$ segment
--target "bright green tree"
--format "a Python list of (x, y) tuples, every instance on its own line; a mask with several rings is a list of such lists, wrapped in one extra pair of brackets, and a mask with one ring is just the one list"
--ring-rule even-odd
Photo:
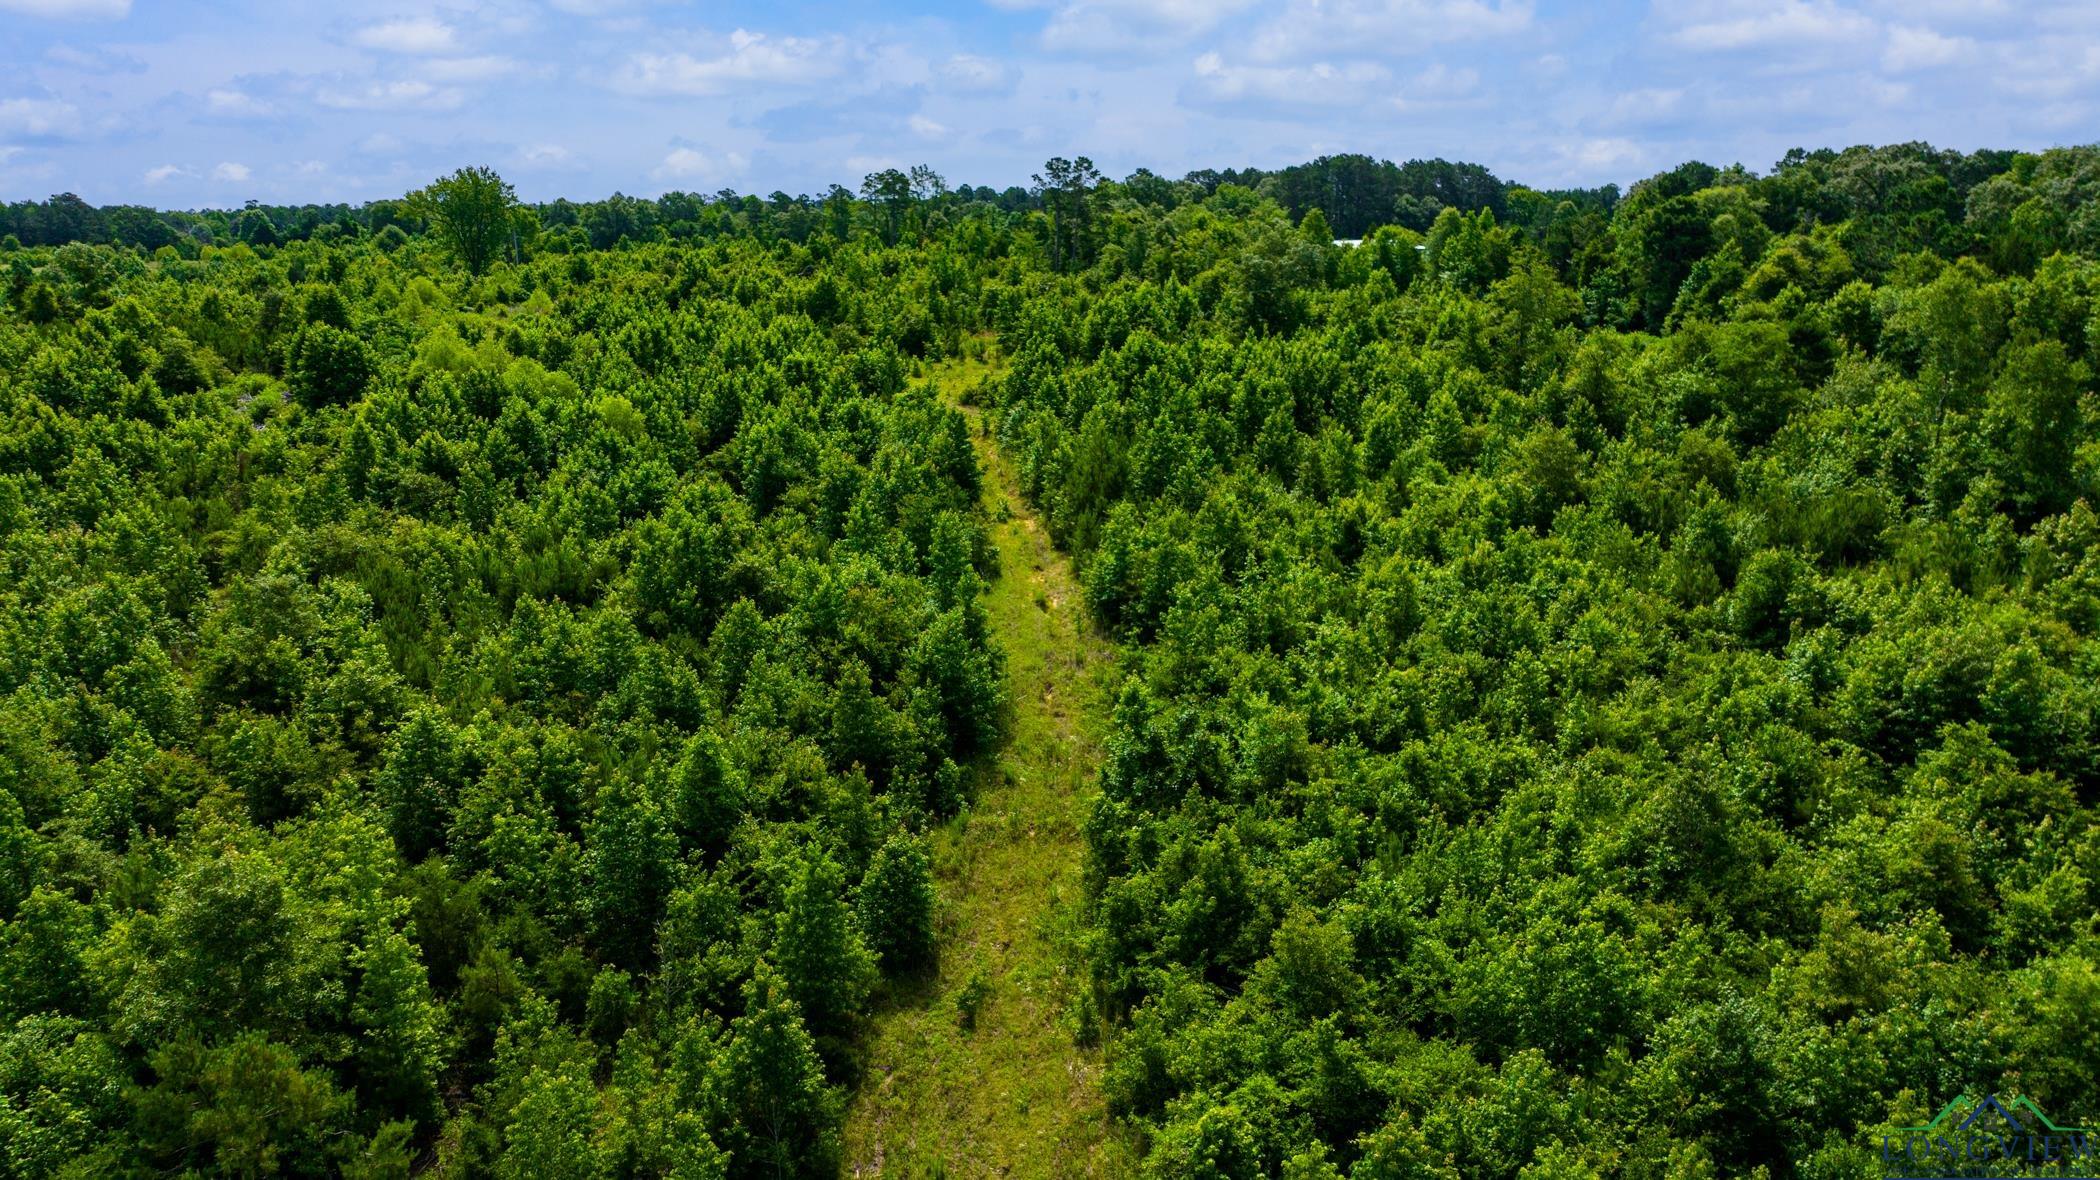
[(480, 275), (508, 248), (514, 231), (513, 212), (518, 203), (514, 189), (489, 167), (465, 167), (408, 196), (409, 208), (429, 222), (434, 233), (471, 274)]

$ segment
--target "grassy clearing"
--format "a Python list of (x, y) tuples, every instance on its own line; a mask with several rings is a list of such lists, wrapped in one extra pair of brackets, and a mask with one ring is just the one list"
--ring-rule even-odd
[[(849, 1107), (845, 1136), (845, 1173), (854, 1177), (1121, 1176), (1131, 1172), (1129, 1152), (1111, 1127), (1099, 1092), (1100, 1054), (1077, 1046), (1068, 1012), (1081, 988), (1069, 949), (1080, 900), (1084, 816), (1105, 724), (1114, 651), (1087, 623), (1076, 577), (1020, 496), (1011, 466), (992, 444), (976, 410), (965, 407), (986, 475), (986, 501), (1002, 569), (984, 599), (991, 626), (1007, 652), (1013, 710), (1008, 744), (976, 769), (977, 785), (970, 809), (932, 834), (939, 897), (939, 967), (921, 978), (889, 987), (867, 1038), (862, 1081)], [(983, 361), (941, 366), (930, 375), (950, 397), (992, 371)]]

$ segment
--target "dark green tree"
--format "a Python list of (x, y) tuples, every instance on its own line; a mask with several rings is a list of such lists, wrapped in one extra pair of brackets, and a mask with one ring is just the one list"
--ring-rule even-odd
[(931, 962), (934, 948), (934, 892), (930, 862), (920, 840), (902, 835), (891, 837), (874, 855), (858, 890), (857, 909), (860, 929), (884, 972), (894, 974), (910, 971)]

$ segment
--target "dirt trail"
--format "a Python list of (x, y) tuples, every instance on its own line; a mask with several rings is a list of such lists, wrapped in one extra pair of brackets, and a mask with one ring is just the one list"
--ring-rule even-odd
[[(866, 1041), (866, 1071), (849, 1107), (845, 1132), (845, 1175), (853, 1177), (1115, 1177), (1131, 1172), (1126, 1146), (1111, 1130), (1100, 1093), (1101, 1054), (1078, 1047), (1063, 1014), (1080, 985), (1063, 943), (1078, 922), (1086, 808), (1105, 730), (1113, 649), (1086, 621), (1076, 576), (1021, 497), (1012, 466), (990, 440), (978, 411), (965, 407), (985, 478), (985, 500), (1002, 568), (983, 600), (991, 628), (1006, 652), (1013, 709), (1010, 740), (980, 768), (978, 788), (968, 813), (934, 832), (932, 842), (939, 899), (939, 966), (929, 977), (894, 988), (877, 1011)], [(974, 990), (982, 993), (972, 1028), (963, 1028), (960, 1000)], [(936, 374), (948, 396), (979, 369)]]

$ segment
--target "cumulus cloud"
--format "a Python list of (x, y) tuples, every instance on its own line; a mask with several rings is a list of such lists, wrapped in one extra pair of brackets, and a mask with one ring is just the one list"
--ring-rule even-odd
[(521, 161), (530, 167), (566, 167), (571, 161), (571, 153), (563, 146), (551, 144), (535, 144), (522, 149), (519, 154)]
[(222, 162), (213, 169), (212, 180), (229, 183), (239, 183), (248, 181), (251, 177), (251, 169), (245, 164), (234, 162)]
[(209, 91), (206, 97), (207, 110), (214, 115), (233, 118), (249, 118), (266, 116), (273, 112), (271, 105), (242, 91), (229, 88), (220, 88)]
[(175, 164), (165, 164), (148, 170), (144, 175), (144, 182), (149, 186), (157, 186), (175, 177), (191, 177), (195, 175), (192, 170)]
[(421, 80), (397, 80), (388, 82), (375, 82), (346, 88), (338, 87), (323, 88), (315, 94), (315, 101), (325, 107), (341, 110), (451, 110), (461, 105), (464, 95), (457, 88), (442, 88)]
[(1001, 63), (985, 57), (969, 54), (955, 54), (938, 68), (938, 75), (945, 89), (961, 93), (992, 93), (1005, 90), (1010, 84), (1008, 71)]
[(1573, 176), (1588, 177), (1615, 173), (1625, 175), (1634, 173), (1647, 166), (1648, 154), (1640, 145), (1626, 137), (1580, 139), (1558, 146), (1557, 152), (1565, 172)]
[(1048, 9), (1052, 13), (1041, 34), (1042, 45), (1052, 50), (1118, 52), (1177, 44), (1211, 30), (1230, 17), (1253, 6), (1257, 0), (991, 0), (997, 6), (1011, 10)]
[(742, 171), (748, 162), (744, 156), (733, 152), (717, 158), (691, 147), (682, 147), (672, 149), (652, 173), (652, 177), (660, 181), (715, 182)]
[(834, 76), (842, 69), (843, 44), (836, 40), (770, 36), (738, 29), (714, 52), (701, 55), (686, 52), (634, 54), (613, 78), (615, 87), (630, 93), (650, 95), (713, 96), (748, 87), (808, 83)]
[(949, 127), (922, 114), (913, 114), (908, 121), (908, 126), (914, 134), (927, 139), (943, 139), (953, 133)]
[(1663, 3), (1658, 0), (1653, 9), (1667, 27), (1666, 40), (1679, 47), (1697, 51), (1741, 51), (1807, 44), (1842, 46), (1873, 36), (1877, 25), (1872, 19), (1848, 7), (1825, 0), (1701, 0), (1691, 3)]
[(414, 17), (387, 21), (361, 28), (352, 37), (353, 42), (362, 47), (396, 53), (423, 55), (449, 53), (456, 45), (455, 31), (448, 25), (431, 17)]
[(1291, 0), (1284, 12), (1262, 26), (1251, 43), (1254, 56), (1265, 59), (1296, 59), (1318, 54), (1340, 52), (1378, 57), (1454, 42), (1507, 37), (1528, 28), (1534, 15), (1531, 0)]
[(1975, 44), (1967, 38), (1946, 36), (1930, 28), (1898, 25), (1890, 28), (1888, 42), (1882, 58), (1883, 68), (1892, 72), (1905, 72), (1952, 64), (1975, 50)]
[(0, 134), (13, 134), (39, 138), (68, 136), (78, 133), (81, 125), (80, 112), (72, 104), (58, 100), (16, 98), (0, 100)]
[(1390, 70), (1372, 63), (1335, 64), (1326, 62), (1295, 66), (1228, 64), (1218, 53), (1207, 53), (1194, 62), (1195, 97), (1214, 103), (1258, 102), (1265, 105), (1298, 106), (1344, 106), (1361, 104), (1387, 88), (1391, 78)]
[(0, 12), (11, 12), (39, 18), (65, 20), (118, 20), (128, 16), (131, 8), (131, 0), (0, 0)]

